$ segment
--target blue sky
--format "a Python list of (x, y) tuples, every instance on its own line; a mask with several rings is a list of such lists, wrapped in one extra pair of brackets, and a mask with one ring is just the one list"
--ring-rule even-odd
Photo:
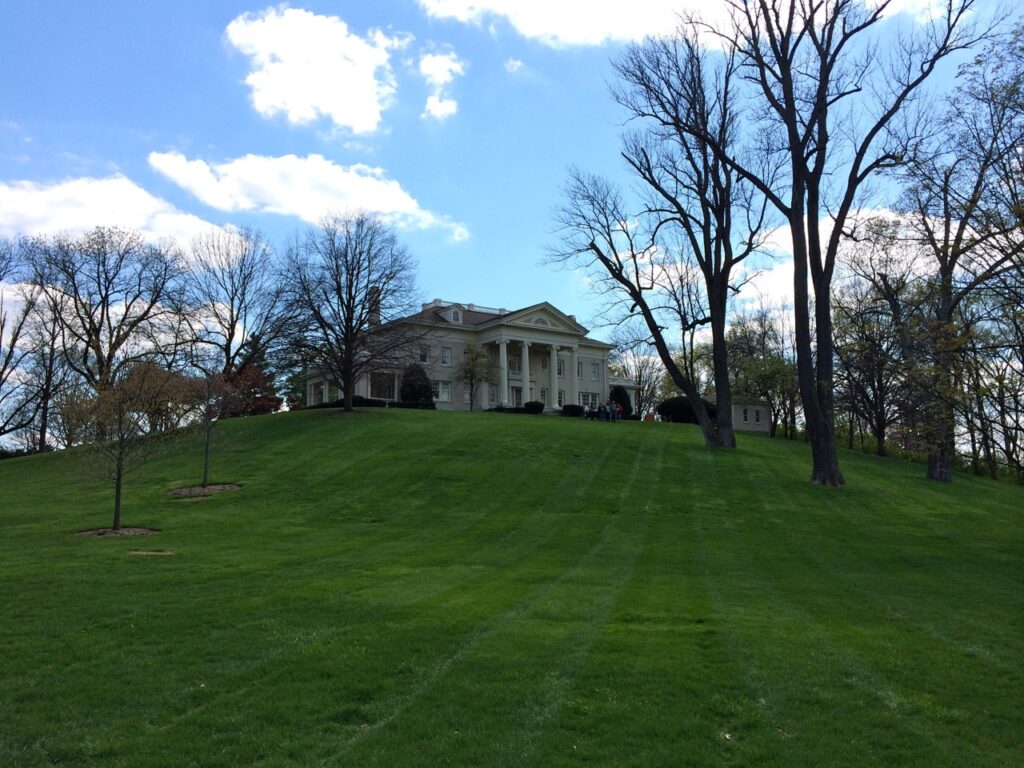
[[(3, 0), (4, 44), (0, 48), (0, 236), (118, 223), (186, 243), (208, 225), (249, 224), (262, 229), (278, 246), (327, 211), (360, 206), (383, 211), (419, 262), (418, 281), (425, 300), (436, 297), (510, 308), (547, 300), (589, 322), (598, 308), (582, 276), (541, 264), (544, 248), (554, 242), (552, 215), (569, 164), (616, 175), (621, 114), (609, 98), (610, 60), (631, 40), (670, 29), (680, 2), (593, 0), (343, 0), (274, 5), (232, 0), (158, 1)], [(926, 0), (902, 0), (901, 6), (916, 11)]]

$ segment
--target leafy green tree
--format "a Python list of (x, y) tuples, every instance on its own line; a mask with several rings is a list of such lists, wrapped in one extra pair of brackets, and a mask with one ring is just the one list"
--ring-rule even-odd
[(787, 437), (794, 438), (799, 398), (796, 367), (785, 346), (785, 336), (779, 318), (766, 308), (760, 308), (755, 312), (735, 317), (728, 332), (730, 373), (737, 398), (759, 400), (768, 404), (770, 417), (769, 434), (774, 437), (781, 423)]

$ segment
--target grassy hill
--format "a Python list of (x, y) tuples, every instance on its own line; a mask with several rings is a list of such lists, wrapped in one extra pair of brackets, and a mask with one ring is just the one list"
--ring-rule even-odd
[(561, 766), (1020, 766), (1024, 753), (1024, 490), (961, 476), (949, 487), (923, 481), (920, 467), (843, 454), (848, 486), (838, 491), (811, 487), (805, 446), (750, 436), (735, 453), (708, 453), (690, 427), (661, 424), (602, 424), (555, 418), (376, 410), (349, 415), (325, 409), (222, 424), (212, 480), (242, 483), (242, 489), (199, 501), (170, 498), (167, 491), (200, 478), (198, 442), (147, 466), (128, 479), (124, 525), (160, 529), (154, 537), (81, 538), (74, 531), (109, 525), (110, 488), (87, 478), (73, 453), (0, 462), (0, 766)]

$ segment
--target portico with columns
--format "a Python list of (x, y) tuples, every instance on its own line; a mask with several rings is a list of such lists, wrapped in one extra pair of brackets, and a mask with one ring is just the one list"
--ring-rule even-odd
[[(410, 352), (411, 359), (422, 364), (433, 384), (436, 407), (442, 410), (470, 410), (470, 389), (467, 382), (458, 380), (458, 365), (469, 346), (478, 346), (486, 350), (491, 360), (492, 374), (488, 382), (476, 388), (472, 410), (524, 405), (528, 401), (543, 401), (546, 410), (557, 411), (565, 404), (596, 405), (607, 400), (611, 386), (624, 386), (635, 403), (635, 387), (628, 380), (612, 378), (607, 367), (612, 344), (587, 337), (587, 329), (575, 319), (546, 302), (511, 311), (435, 299), (423, 306), (421, 312), (399, 321), (417, 324), (423, 331), (420, 347)], [(375, 374), (373, 379), (357, 382), (357, 394), (386, 400), (395, 399), (399, 393), (394, 371), (390, 378), (386, 373)], [(308, 389), (314, 399), (325, 388), (324, 382), (309, 380)]]

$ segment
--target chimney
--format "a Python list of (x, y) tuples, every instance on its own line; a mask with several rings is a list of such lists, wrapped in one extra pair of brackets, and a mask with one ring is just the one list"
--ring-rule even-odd
[(368, 322), (370, 326), (380, 325), (381, 321), (381, 289), (375, 286), (369, 288), (367, 293), (368, 311)]

